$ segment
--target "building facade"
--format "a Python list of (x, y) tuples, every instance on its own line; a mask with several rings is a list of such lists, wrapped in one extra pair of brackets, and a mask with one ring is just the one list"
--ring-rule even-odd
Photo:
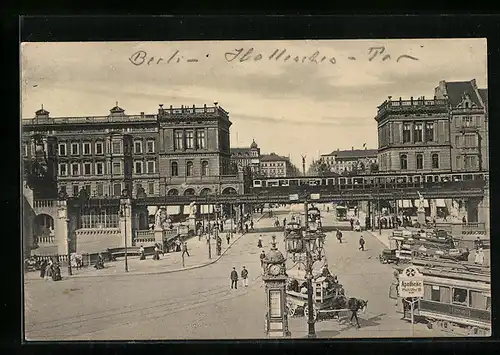
[(488, 170), (487, 89), (477, 89), (475, 79), (468, 82), (449, 82), (441, 81), (436, 89), (434, 98), (428, 100), (424, 97), (394, 100), (391, 97), (379, 106), (376, 118), (378, 125), (378, 155), (379, 171), (384, 172), (428, 172), (471, 171)]
[(260, 172), (263, 176), (270, 177), (288, 177), (297, 175), (297, 168), (291, 163), (289, 158), (278, 155), (273, 153), (267, 155), (263, 155), (260, 160)]
[(489, 170), (488, 147), (488, 90), (478, 88), (475, 80), (463, 82), (451, 82), (441, 81), (435, 90), (435, 94), (438, 99), (447, 99), (449, 107), (449, 126), (451, 141), (451, 167), (452, 171), (474, 171)]
[(321, 162), (326, 165), (327, 169), (331, 172), (339, 174), (346, 174), (355, 171), (361, 173), (369, 173), (372, 166), (372, 164), (377, 164), (378, 156), (378, 150), (374, 149), (356, 149), (352, 148), (351, 150), (344, 150), (340, 151), (339, 149), (329, 154), (321, 155)]
[(231, 161), (233, 166), (247, 168), (245, 167), (249, 167), (253, 175), (260, 174), (260, 160), (261, 156), (260, 149), (254, 139), (249, 148), (231, 148)]
[[(57, 191), (65, 191), (69, 197), (77, 196), (81, 190), (85, 190), (91, 197), (118, 197), (125, 188), (135, 197), (140, 193), (147, 196), (158, 196), (182, 194), (219, 193), (242, 193), (242, 178), (238, 175), (229, 175), (230, 156), (229, 135), (230, 122), (228, 113), (220, 107), (187, 107), (164, 109), (161, 104), (157, 114), (128, 115), (117, 103), (106, 116), (81, 117), (50, 117), (49, 112), (43, 109), (37, 111), (34, 119), (22, 119), (22, 145), (24, 160), (29, 161), (37, 154), (42, 154), (51, 162), (57, 183)], [(43, 148), (37, 149), (41, 144), (35, 141), (43, 141)]]

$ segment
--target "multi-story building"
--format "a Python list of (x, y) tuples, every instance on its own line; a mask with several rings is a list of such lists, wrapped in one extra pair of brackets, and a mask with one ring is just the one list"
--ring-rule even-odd
[(116, 103), (107, 116), (79, 117), (50, 117), (49, 112), (43, 109), (37, 111), (34, 119), (22, 119), (24, 157), (27, 162), (37, 154), (45, 155), (54, 167), (58, 191), (64, 190), (70, 197), (77, 196), (82, 189), (86, 190), (91, 197), (104, 197), (119, 196), (124, 189), (128, 189), (134, 198), (140, 192), (149, 196), (158, 196), (182, 194), (194, 194), (214, 192), (227, 193), (242, 193), (242, 178), (237, 175), (229, 175), (230, 158), (229, 129), (231, 123), (227, 112), (220, 107), (187, 107), (164, 109), (161, 104), (157, 114), (128, 115)]
[(477, 89), (475, 79), (467, 82), (449, 82), (441, 81), (435, 91), (434, 99), (428, 99), (424, 97), (394, 100), (391, 97), (379, 106), (377, 115), (379, 147), (378, 151), (379, 171), (384, 172), (433, 172), (473, 170), (488, 170), (488, 160), (487, 89)]
[(372, 165), (377, 163), (378, 149), (354, 149), (354, 147), (350, 150), (340, 150), (338, 149), (329, 154), (321, 155), (321, 162), (324, 163), (329, 171), (339, 174), (349, 173), (355, 171), (361, 173), (370, 173)]
[(448, 118), (448, 108), (446, 100), (434, 98), (430, 100), (423, 97), (416, 99), (412, 97), (408, 100), (390, 100), (386, 100), (379, 108), (375, 119), (378, 123), (378, 133), (379, 147), (378, 151), (379, 171), (386, 172), (406, 171), (410, 172), (423, 171), (450, 171), (450, 142)]
[(231, 160), (233, 165), (239, 167), (249, 167), (253, 174), (260, 174), (260, 149), (254, 139), (249, 148), (231, 148)]
[(263, 176), (270, 177), (280, 177), (297, 176), (297, 170), (290, 161), (290, 159), (286, 157), (281, 156), (273, 153), (266, 155), (262, 155), (260, 161), (260, 171)]
[(477, 171), (489, 169), (488, 148), (488, 89), (478, 89), (475, 79), (474, 80), (461, 82), (451, 82), (441, 81), (435, 91), (436, 97), (440, 99), (447, 99), (449, 106), (449, 127), (451, 146), (450, 164), (453, 171)]

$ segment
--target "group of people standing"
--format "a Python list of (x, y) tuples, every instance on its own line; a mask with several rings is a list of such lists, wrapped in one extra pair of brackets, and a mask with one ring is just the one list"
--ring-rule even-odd
[(50, 278), (54, 281), (58, 281), (62, 280), (60, 267), (59, 262), (56, 261), (54, 262), (51, 257), (49, 260), (43, 260), (40, 266), (40, 277), (46, 280)]
[[(237, 272), (235, 267), (233, 267), (233, 271), (232, 269), (230, 276), (231, 282), (231, 289), (237, 289), (238, 287), (238, 283), (239, 277), (238, 272)], [(244, 287), (248, 287), (248, 271), (244, 265), (240, 273), (242, 281)]]

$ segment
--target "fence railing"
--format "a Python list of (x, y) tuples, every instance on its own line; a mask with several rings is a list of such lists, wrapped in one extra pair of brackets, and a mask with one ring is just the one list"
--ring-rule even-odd
[(53, 236), (40, 236), (35, 238), (37, 239), (36, 240), (37, 244), (53, 244), (55, 241), (55, 237)]
[(155, 239), (154, 232), (150, 230), (140, 230), (136, 231), (135, 236), (133, 242), (134, 245), (139, 245), (143, 244), (154, 243)]

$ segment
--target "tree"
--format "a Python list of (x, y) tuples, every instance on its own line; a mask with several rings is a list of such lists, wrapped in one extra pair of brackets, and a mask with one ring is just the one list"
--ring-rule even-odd
[(330, 176), (334, 174), (330, 171), (330, 170), (327, 164), (326, 164), (320, 160), (318, 160), (312, 162), (308, 170), (307, 175), (314, 176)]

